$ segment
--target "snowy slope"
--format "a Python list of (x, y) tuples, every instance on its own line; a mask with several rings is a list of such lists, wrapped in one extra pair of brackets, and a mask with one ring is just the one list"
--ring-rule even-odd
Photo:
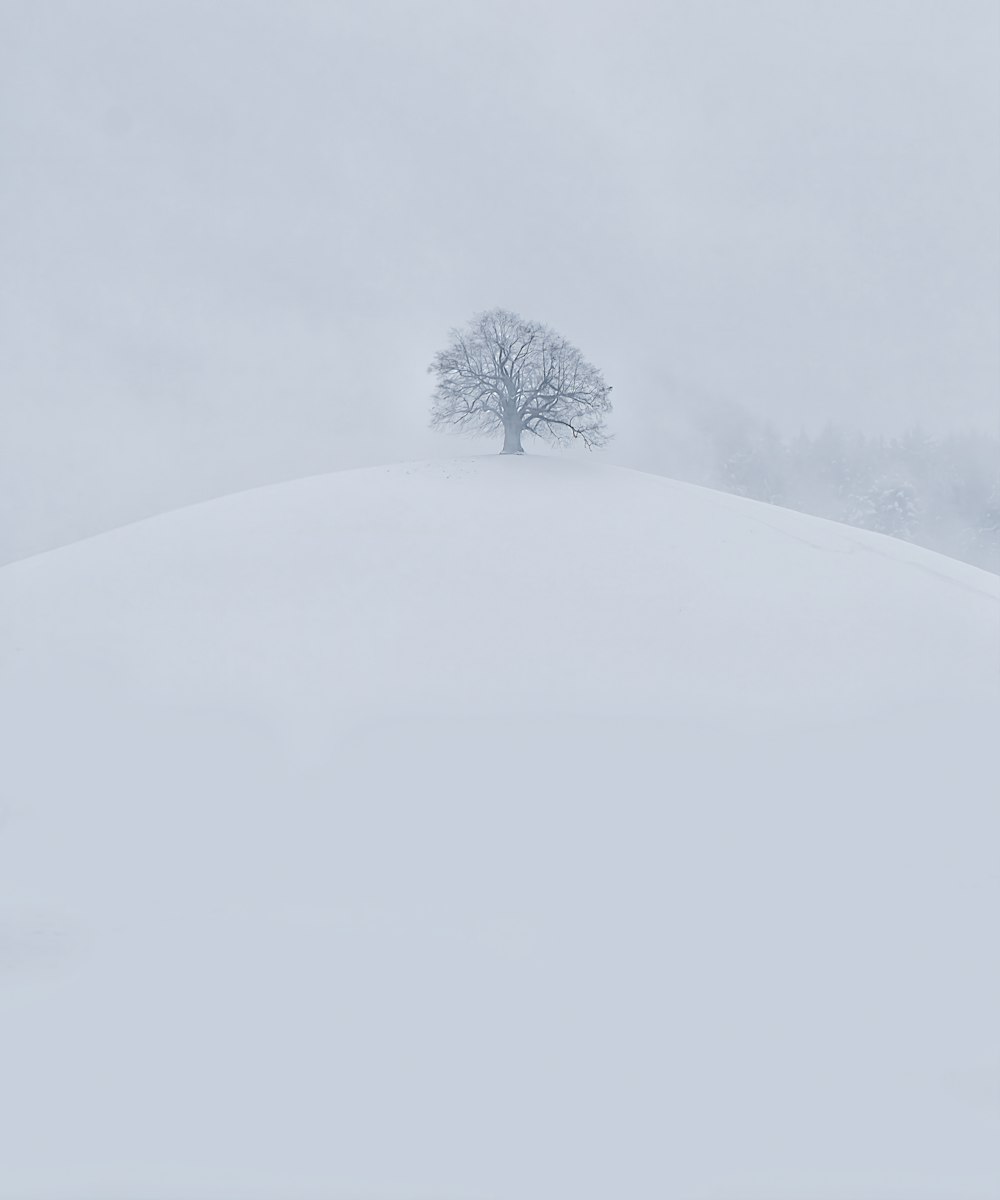
[(235, 496), (141, 523), (0, 570), (0, 783), (0, 1196), (11, 1199), (88, 1197), (578, 1200), (618, 1197), (992, 1199), (1000, 1189), (1000, 1006), (997, 757), (1000, 588), (995, 577), (899, 542), (638, 473), (529, 457), (474, 459), (343, 473)]

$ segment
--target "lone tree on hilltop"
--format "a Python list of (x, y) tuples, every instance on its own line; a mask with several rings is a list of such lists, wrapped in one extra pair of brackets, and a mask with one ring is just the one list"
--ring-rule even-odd
[(605, 415), (611, 410), (610, 391), (600, 372), (583, 358), (580, 351), (551, 329), (499, 308), (477, 315), (464, 330), (452, 330), (449, 346), (438, 354), (428, 370), (437, 377), (432, 406), (432, 427), (454, 427), (472, 433), (491, 433), (504, 430), (502, 454), (522, 454), (522, 434), (527, 432), (556, 443), (579, 437), (588, 447), (605, 445), (609, 437), (604, 428)]

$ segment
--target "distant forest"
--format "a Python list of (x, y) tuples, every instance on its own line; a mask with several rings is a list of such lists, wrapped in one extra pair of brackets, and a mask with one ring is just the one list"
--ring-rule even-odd
[(935, 438), (915, 429), (895, 438), (874, 438), (831, 425), (814, 437), (802, 434), (788, 441), (767, 425), (715, 434), (712, 486), (737, 494), (898, 537), (1000, 574), (1000, 437), (969, 434)]

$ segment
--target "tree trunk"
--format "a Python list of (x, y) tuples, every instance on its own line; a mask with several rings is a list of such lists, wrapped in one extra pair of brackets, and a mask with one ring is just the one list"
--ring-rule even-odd
[(521, 443), (521, 426), (520, 421), (513, 421), (504, 423), (504, 441), (501, 454), (522, 454), (524, 453)]

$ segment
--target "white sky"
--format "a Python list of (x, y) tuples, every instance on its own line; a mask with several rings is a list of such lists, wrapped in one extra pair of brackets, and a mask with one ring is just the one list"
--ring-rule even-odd
[(737, 402), (789, 432), (835, 420), (880, 432), (919, 422), (932, 431), (997, 428), (1000, 387), (1000, 8), (991, 0), (659, 0), (655, 3), (277, 3), (64, 3), (0, 0), (0, 560), (207, 495), (345, 465), (468, 449), (426, 432), (430, 360), (452, 326), (498, 303), (550, 324), (577, 343), (615, 385), (620, 462), (651, 424), (680, 421), (712, 397)]

